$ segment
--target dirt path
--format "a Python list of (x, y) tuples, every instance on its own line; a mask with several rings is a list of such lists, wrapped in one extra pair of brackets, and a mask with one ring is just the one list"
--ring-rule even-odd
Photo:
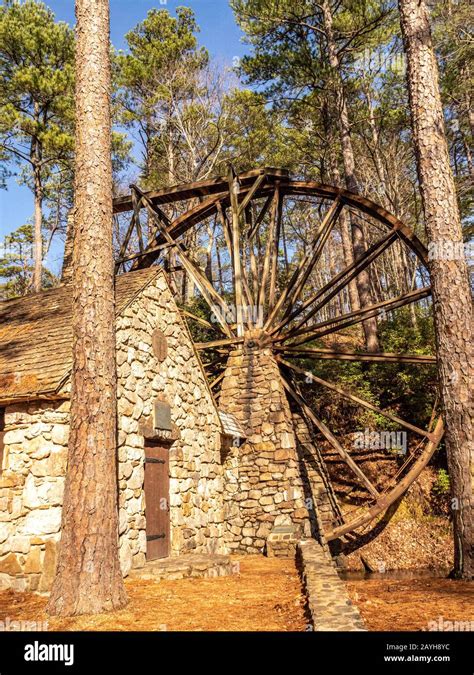
[(240, 574), (232, 577), (153, 582), (135, 580), (126, 582), (130, 603), (124, 610), (110, 614), (64, 619), (48, 618), (45, 612), (46, 598), (28, 593), (21, 594), (5, 591), (0, 593), (0, 619), (32, 621), (49, 621), (49, 630), (138, 631), (178, 630), (195, 631), (305, 631), (307, 624), (304, 611), (304, 599), (298, 573), (292, 560), (266, 558), (262, 556), (246, 556), (238, 559), (240, 563)]
[(359, 608), (367, 628), (374, 631), (412, 631), (429, 630), (431, 621), (440, 626), (439, 630), (449, 630), (449, 625), (444, 622), (462, 622), (465, 631), (467, 626), (474, 630), (474, 583), (435, 578), (428, 579), (394, 580), (374, 580), (346, 581), (351, 599)]

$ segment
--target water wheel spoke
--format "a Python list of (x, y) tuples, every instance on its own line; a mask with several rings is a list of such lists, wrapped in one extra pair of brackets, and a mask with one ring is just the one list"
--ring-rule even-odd
[(238, 200), (238, 195), (239, 187), (238, 178), (231, 165), (229, 166), (228, 179), (232, 218), (231, 223), (232, 256), (233, 264), (232, 266), (234, 278), (234, 286), (236, 310), (237, 336), (242, 336), (244, 331), (243, 314), (243, 277), (245, 273), (242, 264), (242, 260), (240, 248), (240, 214)]
[(245, 195), (244, 199), (239, 203), (238, 208), (238, 213), (239, 217), (242, 214), (261, 186), (266, 180), (266, 175), (264, 171), (257, 178)]
[(213, 389), (222, 381), (225, 375), (225, 370), (215, 378), (210, 384), (210, 388)]
[(206, 277), (192, 260), (188, 257), (184, 251), (183, 246), (180, 242), (173, 240), (167, 229), (163, 224), (159, 214), (150, 200), (141, 192), (142, 199), (149, 214), (156, 224), (170, 245), (174, 246), (186, 271), (199, 289), (214, 315), (223, 333), (229, 337), (234, 336), (226, 320), (230, 313), (230, 309), (227, 304), (214, 288)]
[(186, 310), (182, 309), (181, 308), (180, 313), (183, 315), (187, 317), (208, 328), (213, 329), (215, 328), (215, 324), (213, 324), (206, 320)]
[(277, 224), (280, 196), (278, 185), (273, 192), (272, 209), (268, 233), (268, 237), (264, 257), (263, 266), (258, 295), (258, 306), (262, 309), (265, 305), (265, 295), (267, 288), (267, 284), (271, 270), (272, 258), (272, 253), (275, 247), (275, 240), (277, 236), (278, 222)]
[(281, 320), (282, 321), (269, 332), (272, 334), (280, 334), (284, 327), (300, 316), (308, 308), (321, 298), (323, 299), (305, 315), (295, 327), (297, 329), (302, 326), (319, 311), (335, 296), (339, 293), (361, 272), (386, 250), (397, 238), (397, 230), (394, 228), (367, 249), (365, 253), (357, 260), (348, 265), (332, 279), (298, 307)]
[(214, 348), (224, 346), (231, 346), (244, 343), (244, 337), (232, 337), (234, 338), (222, 339), (214, 340), (206, 342), (196, 342), (195, 345), (196, 349), (201, 350), (209, 348)]
[(252, 226), (249, 230), (247, 236), (248, 241), (251, 242), (255, 236), (258, 229), (265, 216), (268, 211), (273, 200), (273, 193), (267, 196), (266, 200), (259, 213), (255, 220), (254, 224)]
[(365, 408), (381, 415), (419, 435), (432, 439), (432, 434), (428, 431), (420, 428), (408, 422), (389, 412), (379, 408), (373, 404), (357, 396), (334, 384), (315, 375), (309, 371), (303, 369), (277, 356), (277, 360), (284, 366), (309, 379), (313, 382), (333, 391), (337, 393), (341, 396), (356, 403)]
[(350, 327), (365, 320), (393, 310), (420, 300), (431, 295), (431, 287), (425, 287), (402, 295), (396, 298), (376, 303), (368, 307), (333, 318), (320, 323), (314, 324), (309, 327), (290, 330), (284, 337), (285, 340), (304, 337), (303, 339), (297, 339), (291, 343), (294, 346), (320, 338), (326, 335), (338, 332), (344, 328)]
[(319, 348), (289, 347), (281, 346), (283, 347), (277, 347), (277, 351), (283, 355), (305, 357), (311, 357), (317, 359), (375, 362), (398, 363), (421, 364), (436, 364), (436, 356), (417, 354), (409, 354), (405, 353), (401, 354), (388, 352), (366, 353)]
[(380, 494), (375, 487), (332, 433), (325, 423), (317, 417), (303, 398), (290, 384), (285, 377), (282, 377), (283, 384), (286, 390), (304, 411), (313, 424), (317, 427), (322, 434), (337, 452), (374, 498), (378, 499)]
[(283, 290), (278, 301), (270, 313), (265, 324), (264, 328), (267, 329), (271, 326), (280, 309), (287, 303), (288, 307), (283, 318), (291, 311), (291, 307), (297, 301), (301, 294), (305, 284), (314, 268), (321, 256), (325, 244), (341, 212), (343, 205), (340, 199), (336, 199), (331, 205), (324, 217), (316, 233), (310, 248), (300, 262), (287, 285)]

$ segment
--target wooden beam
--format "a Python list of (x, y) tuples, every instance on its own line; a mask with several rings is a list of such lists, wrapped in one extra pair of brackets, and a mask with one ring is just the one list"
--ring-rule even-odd
[(157, 246), (132, 255), (124, 258), (117, 259), (116, 264), (117, 265), (139, 259), (151, 252), (157, 252), (165, 250), (175, 245), (174, 244), (164, 243)]
[(317, 417), (300, 394), (293, 389), (283, 376), (282, 381), (285, 388), (297, 403), (303, 409), (307, 416), (334, 448), (349, 467), (374, 498), (377, 499), (381, 496), (374, 486), (345, 449), (339, 442), (322, 420)]
[[(176, 248), (183, 266), (185, 270), (193, 279), (213, 313), (216, 317), (219, 325), (225, 335), (232, 338), (233, 334), (226, 320), (229, 315), (230, 310), (226, 302), (220, 296), (206, 277), (188, 257), (185, 253), (181, 243), (173, 240), (166, 227), (162, 222), (153, 205), (147, 197), (142, 192), (142, 198), (149, 213), (168, 242)], [(217, 304), (219, 311), (215, 308)]]
[(182, 309), (179, 309), (180, 313), (185, 316), (209, 328), (214, 329), (216, 325), (209, 322), (201, 317), (197, 316), (190, 312), (186, 310)]
[(244, 339), (243, 337), (235, 337), (233, 338), (216, 340), (207, 342), (196, 342), (195, 345), (196, 349), (201, 350), (209, 348), (219, 347), (224, 346), (230, 346), (243, 343)]
[[(249, 250), (250, 274), (251, 278), (252, 300), (253, 308), (257, 307), (258, 299), (258, 267), (255, 253), (253, 240), (248, 239), (247, 241)], [(245, 211), (246, 217), (246, 225), (249, 224), (249, 230), (253, 228), (252, 222), (253, 214), (251, 205), (249, 205)]]
[[(288, 301), (289, 309), (292, 303), (296, 302), (303, 289), (306, 282), (319, 259), (330, 232), (342, 209), (342, 204), (339, 198), (336, 198), (325, 215), (317, 231), (310, 248), (298, 266), (288, 284), (280, 296), (279, 300), (270, 313), (265, 324), (264, 328), (268, 330), (271, 326), (280, 308)], [(288, 309), (286, 315), (292, 310)]]
[(270, 273), (269, 300), (268, 305), (270, 310), (275, 304), (276, 285), (278, 268), (278, 259), (282, 212), (282, 196), (278, 182), (276, 185), (276, 193), (275, 197), (276, 205), (276, 223), (274, 229), (274, 234), (272, 242)]
[(225, 370), (211, 382), (210, 387), (212, 389), (220, 382), (223, 380), (226, 371)]
[(419, 435), (432, 439), (432, 434), (428, 431), (422, 429), (405, 421), (393, 414), (383, 410), (368, 402), (323, 379), (318, 377), (309, 371), (300, 368), (278, 356), (277, 361), (283, 365), (299, 374), (303, 375), (308, 379), (329, 389), (336, 392), (343, 397), (356, 403), (393, 421)]
[(238, 207), (238, 213), (239, 217), (243, 212), (252, 199), (260, 187), (267, 178), (264, 172), (259, 176), (258, 176), (254, 183), (248, 191), (244, 198)]
[(255, 222), (252, 227), (249, 231), (247, 235), (248, 240), (252, 241), (257, 231), (259, 226), (263, 220), (273, 200), (273, 193), (267, 196), (267, 198), (258, 215), (255, 220)]
[(263, 314), (265, 303), (265, 294), (268, 278), (270, 271), (271, 258), (273, 242), (275, 235), (276, 222), (278, 213), (279, 191), (278, 187), (276, 187), (273, 195), (271, 221), (269, 226), (262, 273), (259, 290), (258, 299), (258, 306), (259, 314)]
[(322, 348), (310, 348), (286, 347), (277, 347), (278, 352), (286, 355), (298, 357), (310, 357), (318, 359), (357, 361), (396, 363), (423, 364), (436, 364), (436, 357), (431, 355), (405, 354), (390, 353), (386, 352), (372, 353), (362, 353), (356, 352), (340, 351)]
[(300, 315), (306, 309), (316, 302), (319, 298), (323, 297), (320, 303), (301, 319), (296, 328), (302, 325), (326, 304), (346, 286), (364, 269), (388, 248), (397, 239), (397, 233), (395, 229), (390, 231), (379, 240), (367, 249), (361, 257), (347, 266), (332, 279), (308, 299), (299, 307), (289, 314), (274, 328), (270, 330), (270, 334), (279, 334), (285, 326)]
[(140, 205), (141, 201), (135, 188), (132, 188), (132, 196), (133, 210), (135, 218), (135, 224), (137, 232), (139, 245), (139, 250), (141, 254), (144, 250), (143, 235), (140, 220)]
[(234, 282), (235, 299), (236, 309), (237, 336), (242, 336), (244, 332), (243, 319), (243, 294), (242, 289), (243, 285), (242, 276), (242, 268), (240, 250), (240, 225), (238, 198), (238, 179), (231, 165), (229, 165), (228, 176), (228, 182), (232, 216), (231, 221), (231, 230)]
[[(290, 344), (292, 347), (324, 336), (341, 330), (376, 316), (383, 312), (390, 311), (427, 297), (431, 294), (431, 288), (428, 287), (412, 291), (396, 298), (380, 302), (365, 308), (313, 325), (309, 327), (298, 329), (296, 327), (287, 333), (285, 339), (292, 339), (306, 336), (302, 339), (298, 339)], [(331, 326), (325, 330), (320, 330), (326, 326)]]
[[(158, 190), (146, 192), (146, 194), (153, 204), (165, 204), (184, 201), (198, 197), (204, 197), (211, 196), (226, 191), (227, 187), (227, 176), (219, 176), (214, 178), (168, 187)], [(252, 170), (239, 174), (239, 180), (241, 184), (245, 189), (251, 186), (254, 182), (256, 178), (264, 172), (267, 180), (272, 182), (277, 179), (283, 180), (288, 178), (289, 174), (288, 170), (280, 168), (270, 167), (265, 167)], [(131, 210), (132, 206), (131, 195), (126, 195), (113, 199), (114, 213), (119, 213)]]

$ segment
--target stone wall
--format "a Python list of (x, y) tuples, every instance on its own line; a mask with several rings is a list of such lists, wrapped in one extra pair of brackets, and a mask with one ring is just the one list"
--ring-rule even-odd
[[(121, 313), (117, 320), (119, 502), (120, 557), (124, 574), (145, 564), (146, 547), (144, 481), (144, 429), (150, 426), (154, 399), (166, 401), (170, 404), (174, 440), (170, 446), (170, 485), (171, 555), (189, 552), (226, 552), (223, 540), (223, 472), (220, 459), (220, 421), (200, 363), (195, 354), (187, 327), (178, 313), (164, 276), (161, 272)], [(61, 510), (66, 468), (69, 425), (69, 400), (44, 403), (36, 402), (7, 406), (5, 412), (5, 469), (0, 476), (0, 589), (10, 587), (20, 590), (48, 591), (55, 570), (57, 545), (60, 535)], [(155, 329), (160, 329), (166, 337), (167, 353), (163, 361), (154, 354), (152, 339)], [(68, 397), (67, 384), (63, 396)]]
[(224, 502), (225, 506), (226, 540), (230, 549), (254, 553), (264, 551), (268, 535), (275, 526), (293, 524), (298, 530), (297, 539), (311, 534), (309, 515), (306, 507), (296, 448), (296, 442), (289, 405), (279, 374), (278, 366), (270, 349), (262, 346), (262, 335), (250, 332), (246, 337), (243, 347), (231, 353), (222, 383), (219, 405), (221, 409), (234, 415), (239, 422), (246, 435), (246, 441), (239, 447), (231, 447), (224, 460), (225, 480)]
[[(179, 437), (170, 447), (170, 491), (171, 555), (192, 552), (224, 552), (223, 536), (223, 474), (220, 457), (220, 420), (202, 368), (195, 354), (189, 332), (177, 309), (163, 273), (153, 283), (147, 286), (133, 302), (122, 312), (117, 324), (119, 395), (118, 407), (119, 425), (119, 466), (120, 506), (119, 517), (122, 567), (126, 571), (132, 567), (140, 567), (145, 563), (146, 543), (143, 484), (144, 472), (144, 447), (143, 428), (151, 425), (153, 402), (157, 400), (167, 401), (171, 406), (171, 419)], [(167, 357), (162, 361), (157, 358), (153, 349), (153, 335), (156, 328), (163, 332), (167, 343)]]
[(340, 513), (339, 505), (324, 462), (321, 456), (317, 443), (312, 432), (311, 422), (306, 419), (298, 410), (292, 410), (293, 424), (297, 442), (297, 452), (305, 499), (309, 512), (311, 524), (311, 532), (313, 537), (324, 543), (323, 531), (333, 528), (335, 520)]
[(67, 458), (67, 447), (69, 428), (69, 401), (58, 401), (54, 402), (11, 405), (5, 409), (5, 445), (4, 470), (0, 478), (0, 589), (12, 587), (16, 590), (30, 590), (47, 591), (52, 581), (56, 563), (56, 545), (60, 535), (61, 513)]

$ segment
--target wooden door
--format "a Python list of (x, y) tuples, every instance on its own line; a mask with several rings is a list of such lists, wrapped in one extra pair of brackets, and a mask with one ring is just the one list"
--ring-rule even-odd
[(147, 545), (147, 561), (168, 556), (170, 547), (169, 498), (169, 447), (146, 440), (145, 451), (145, 510)]

